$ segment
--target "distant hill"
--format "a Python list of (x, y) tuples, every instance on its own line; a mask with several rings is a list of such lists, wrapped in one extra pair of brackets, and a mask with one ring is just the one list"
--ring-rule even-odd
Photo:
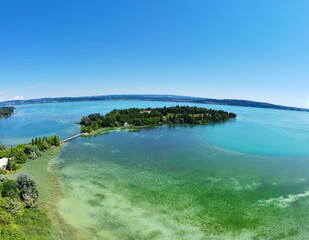
[(29, 104), (45, 103), (68, 102), (90, 101), (113, 100), (133, 100), (156, 101), (181, 102), (196, 103), (211, 104), (226, 105), (239, 106), (250, 107), (265, 108), (287, 110), (300, 111), (309, 112), (309, 109), (292, 107), (277, 105), (268, 103), (251, 101), (246, 100), (228, 99), (220, 99), (202, 98), (185, 96), (169, 95), (143, 95), (134, 94), (130, 95), (106, 95), (98, 96), (76, 97), (71, 97), (49, 98), (45, 98), (25, 100), (14, 100), (10, 101), (0, 102), (0, 106), (18, 105)]

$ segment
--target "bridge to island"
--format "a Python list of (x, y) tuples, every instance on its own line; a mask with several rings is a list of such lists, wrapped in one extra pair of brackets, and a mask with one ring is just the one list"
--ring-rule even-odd
[(69, 138), (62, 140), (61, 143), (64, 143), (74, 139), (83, 135), (85, 135), (85, 133), (82, 133), (78, 134)]

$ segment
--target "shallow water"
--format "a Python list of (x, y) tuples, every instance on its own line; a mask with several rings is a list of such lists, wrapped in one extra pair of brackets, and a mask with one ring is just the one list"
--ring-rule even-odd
[[(226, 110), (238, 114), (237, 119), (220, 124), (201, 126), (164, 126), (152, 128), (144, 128), (137, 132), (114, 132), (104, 135), (78, 138), (66, 144), (62, 149), (62, 154), (51, 162), (59, 165), (57, 172), (60, 176), (65, 195), (59, 204), (60, 213), (70, 223), (91, 239), (228, 239), (232, 238), (247, 239), (307, 239), (309, 234), (309, 113), (300, 112), (202, 104), (197, 106)], [(45, 104), (18, 106), (13, 118), (0, 120), (0, 143), (13, 144), (31, 140), (31, 137), (56, 134), (63, 138), (79, 133), (80, 127), (74, 123), (84, 115), (96, 112), (105, 113), (116, 108), (173, 106), (179, 103), (128, 101), (100, 101), (93, 102)]]
[(63, 217), (74, 226), (94, 239), (131, 239), (223, 239), (237, 236), (244, 239), (253, 238), (261, 239), (267, 236), (271, 238), (308, 236), (309, 208), (309, 157), (288, 157), (248, 155), (219, 148), (207, 138), (207, 126), (185, 127), (171, 127), (165, 126), (151, 129), (143, 129), (138, 132), (118, 132), (87, 138), (80, 138), (69, 143), (63, 150), (61, 156), (54, 160), (60, 166), (58, 172), (62, 177), (62, 182), (67, 196), (60, 202), (59, 206)]

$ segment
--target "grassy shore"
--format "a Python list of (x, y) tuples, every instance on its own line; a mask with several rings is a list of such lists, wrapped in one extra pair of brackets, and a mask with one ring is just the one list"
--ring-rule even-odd
[[(23, 173), (27, 173), (34, 177), (38, 185), (39, 193), (39, 208), (43, 209), (48, 211), (48, 214), (51, 220), (51, 224), (45, 226), (45, 230), (49, 233), (46, 237), (43, 236), (39, 239), (73, 239), (78, 239), (76, 231), (69, 225), (63, 221), (57, 210), (57, 204), (63, 195), (60, 184), (59, 177), (56, 173), (48, 168), (48, 164), (50, 160), (58, 156), (61, 152), (61, 148), (57, 147), (44, 152), (42, 156), (34, 160), (30, 160), (23, 164), (21, 169), (17, 172), (9, 175), (14, 179), (18, 174)], [(30, 237), (26, 239), (36, 239), (31, 237), (31, 233), (25, 235)]]
[[(61, 147), (56, 147), (44, 152), (41, 157), (33, 160), (29, 160), (23, 164), (21, 169), (14, 173), (9, 174), (10, 178), (14, 179), (21, 173), (26, 173), (31, 175), (36, 180), (39, 193), (39, 208), (32, 210), (26, 210), (20, 219), (16, 219), (17, 226), (19, 230), (25, 237), (25, 239), (38, 240), (51, 239), (56, 240), (61, 239), (65, 240), (88, 239), (81, 236), (81, 234), (62, 218), (58, 211), (58, 202), (64, 197), (59, 177), (55, 171), (57, 167), (56, 165), (49, 165), (50, 160), (60, 155), (61, 151)], [(139, 127), (130, 127), (102, 128), (88, 134), (84, 135), (85, 137), (106, 134), (115, 131), (138, 131), (142, 128), (152, 127), (154, 126), (143, 126)]]
[(123, 126), (119, 127), (108, 127), (100, 128), (97, 130), (93, 131), (89, 133), (85, 133), (82, 137), (93, 136), (104, 134), (108, 134), (109, 133), (118, 131), (123, 132), (129, 131), (130, 132), (135, 132), (139, 131), (144, 128), (147, 128), (160, 127), (165, 125), (144, 125), (146, 126), (141, 126), (127, 127)]

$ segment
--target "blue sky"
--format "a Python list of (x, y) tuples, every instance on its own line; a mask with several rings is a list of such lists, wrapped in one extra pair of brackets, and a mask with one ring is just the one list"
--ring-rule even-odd
[(0, 1), (0, 101), (21, 98), (25, 99), (47, 97), (101, 95), (110, 94), (170, 94), (216, 98), (230, 98), (263, 101), (290, 106), (309, 107), (309, 0), (251, 0), (225, 1), (221, 0), (171, 1), (133, 1), (82, 1), (76, 0), (68, 1), (33, 1)]

